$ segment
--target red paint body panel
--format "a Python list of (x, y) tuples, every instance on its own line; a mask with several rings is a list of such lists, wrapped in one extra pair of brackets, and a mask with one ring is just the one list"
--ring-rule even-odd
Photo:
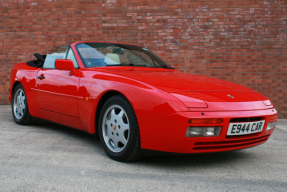
[(69, 75), (71, 76), (74, 75), (75, 71), (75, 68), (73, 62), (71, 60), (63, 59), (57, 59), (55, 62), (55, 68), (58, 69), (62, 70), (66, 70), (70, 71)]
[[(266, 110), (245, 111), (241, 111), (215, 112), (205, 112), (203, 117), (201, 111), (195, 112), (179, 112), (172, 114), (168, 115), (160, 114), (156, 114), (149, 112), (136, 110), (137, 117), (141, 128), (142, 148), (169, 152), (182, 153), (200, 153), (205, 152), (224, 151), (240, 149), (243, 147), (238, 146), (228, 147), (221, 149), (216, 150), (212, 149), (198, 150), (194, 151), (195, 143), (200, 142), (212, 142), (233, 141), (237, 141), (237, 143), (241, 143), (241, 139), (247, 139), (245, 138), (253, 139), (257, 138), (261, 136), (267, 136), (269, 137), (273, 130), (265, 132), (268, 121), (268, 116), (275, 114), (277, 114), (277, 111), (273, 109)], [(220, 136), (216, 137), (212, 137), (186, 138), (186, 131), (188, 126), (192, 126), (187, 121), (192, 118), (223, 118), (224, 120), (223, 124), (218, 124), (224, 128), (222, 128)], [(265, 118), (265, 124), (262, 132), (255, 134), (244, 136), (237, 136), (229, 139), (226, 135), (230, 119), (235, 118), (239, 118), (241, 117), (261, 117)], [(258, 144), (254, 143), (246, 146), (242, 148), (244, 148), (253, 146)], [(213, 125), (196, 125), (199, 126), (215, 126)]]
[(206, 108), (208, 107), (207, 103), (202, 100), (192, 92), (174, 92), (176, 93), (172, 93), (170, 94), (182, 101), (187, 107), (194, 108)]
[(198, 75), (185, 73), (174, 70), (169, 69), (154, 70), (142, 68), (137, 67), (133, 71), (129, 70), (115, 70), (109, 69), (115, 74), (132, 78), (149, 84), (159, 88), (167, 92), (190, 91), (247, 91), (256, 92), (248, 88), (241, 85), (226, 81)]
[(35, 87), (36, 81), (36, 77), (39, 69), (37, 68), (31, 67), (26, 65), (26, 63), (19, 63), (12, 68), (10, 78), (10, 94), (9, 98), (11, 98), (10, 101), (11, 103), (12, 101), (13, 87), (16, 83), (21, 83), (23, 86), (25, 90), (28, 103), (29, 111), (32, 116), (40, 118), (42, 117), (42, 113), (39, 106), (36, 96), (36, 92), (33, 90)]
[[(95, 110), (102, 95), (109, 91), (116, 91), (124, 95), (130, 102), (134, 109), (138, 109), (150, 111), (158, 113), (168, 114), (173, 113), (177, 111), (187, 111), (188, 109), (183, 103), (169, 94), (163, 91), (141, 82), (128, 78), (107, 73), (100, 71), (92, 70), (88, 70), (83, 69), (79, 87), (79, 106), (81, 106), (79, 109), (80, 118), (83, 123), (86, 130), (94, 134), (95, 116)], [(85, 100), (85, 97), (89, 97), (88, 101)]]
[(42, 113), (43, 114), (42, 119), (45, 119), (54, 122), (71, 127), (82, 130), (84, 130), (84, 129), (81, 122), (80, 122), (79, 118), (71, 117), (72, 116), (67, 116), (62, 114), (56, 113), (49, 111), (43, 110)]
[[(47, 69), (40, 69), (37, 76), (44, 76), (46, 79), (36, 79), (36, 85), (34, 90), (36, 91), (37, 99), (41, 109), (62, 114), (74, 117), (78, 117), (78, 90), (79, 78), (80, 70), (77, 70), (75, 74), (72, 76), (69, 75), (70, 71), (69, 70)], [(48, 101), (54, 101), (52, 103)]]
[[(187, 74), (171, 69), (132, 67), (109, 67), (85, 68), (75, 48), (76, 42), (71, 45), (80, 68), (75, 70), (74, 74), (70, 76), (70, 70), (50, 69), (40, 69), (28, 66), (24, 63), (16, 64), (11, 71), (10, 82), (10, 102), (15, 83), (21, 83), (25, 90), (28, 103), (29, 111), (32, 116), (48, 120), (92, 133), (96, 133), (96, 111), (102, 96), (111, 91), (119, 92), (128, 99), (135, 111), (139, 124), (142, 148), (147, 149), (179, 153), (196, 153), (235, 150), (254, 146), (265, 142), (274, 130), (266, 131), (270, 116), (277, 113), (272, 104), (266, 97), (244, 86), (222, 80), (191, 74)], [(221, 134), (217, 137), (186, 138), (187, 127), (191, 126), (187, 121), (192, 118), (221, 118), (225, 121), (217, 126), (222, 126)], [(230, 119), (237, 118), (259, 117), (266, 121), (262, 132), (250, 135), (231, 137), (226, 136)], [(38, 79), (37, 76), (44, 76), (46, 79)]]

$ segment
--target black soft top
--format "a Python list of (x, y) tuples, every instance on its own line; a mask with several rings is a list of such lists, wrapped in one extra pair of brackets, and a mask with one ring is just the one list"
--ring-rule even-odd
[(33, 67), (39, 68), (43, 67), (46, 57), (46, 55), (41, 55), (37, 53), (34, 53), (36, 54), (32, 54), (38, 59), (36, 60), (34, 60), (26, 62), (27, 65)]

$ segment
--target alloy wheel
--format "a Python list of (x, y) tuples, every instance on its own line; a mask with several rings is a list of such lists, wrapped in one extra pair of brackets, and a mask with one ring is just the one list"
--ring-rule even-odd
[(121, 106), (114, 104), (107, 109), (103, 117), (102, 132), (105, 143), (109, 149), (113, 152), (118, 153), (123, 151), (127, 145), (129, 138), (130, 130), (130, 126), (128, 117), (125, 111)]
[(22, 119), (25, 113), (25, 106), (26, 108), (25, 101), (26, 99), (24, 91), (22, 89), (18, 89), (14, 96), (13, 111), (15, 116), (18, 120)]

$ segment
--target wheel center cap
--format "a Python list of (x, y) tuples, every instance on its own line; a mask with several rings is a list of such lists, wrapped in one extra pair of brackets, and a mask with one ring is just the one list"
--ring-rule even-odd
[(116, 131), (116, 125), (114, 125), (113, 130), (114, 131)]

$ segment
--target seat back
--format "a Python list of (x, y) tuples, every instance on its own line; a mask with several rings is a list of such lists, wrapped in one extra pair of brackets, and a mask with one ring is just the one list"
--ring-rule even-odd
[(111, 65), (120, 64), (120, 58), (118, 54), (112, 53), (107, 53), (105, 57), (104, 62), (108, 63), (107, 64), (107, 65)]

